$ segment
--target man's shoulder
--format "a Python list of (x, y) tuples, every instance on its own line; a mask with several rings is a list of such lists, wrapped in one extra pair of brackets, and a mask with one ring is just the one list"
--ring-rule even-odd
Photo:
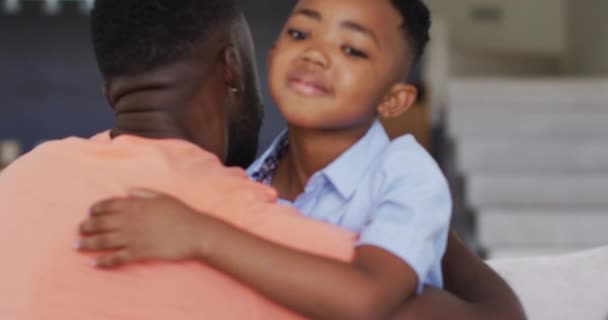
[(176, 167), (183, 167), (182, 162), (190, 164), (195, 163), (199, 160), (205, 162), (207, 167), (222, 167), (216, 156), (189, 142), (173, 139), (149, 139), (132, 136), (120, 136), (113, 139), (105, 132), (90, 138), (70, 137), (44, 142), (20, 158), (17, 162), (30, 162), (42, 159), (46, 161), (57, 160), (64, 162), (71, 162), (90, 161), (94, 163), (103, 163), (109, 166), (113, 163), (121, 163), (132, 162), (150, 166), (161, 165)]
[(0, 197), (5, 201), (10, 198), (13, 203), (35, 202), (31, 199), (50, 199), (50, 194), (57, 192), (62, 189), (74, 191), (80, 191), (84, 188), (77, 188), (70, 181), (82, 173), (78, 168), (80, 162), (74, 151), (79, 149), (79, 145), (88, 143), (85, 139), (71, 137), (66, 139), (49, 141), (39, 145), (14, 161), (0, 172)]
[(138, 177), (185, 179), (193, 174), (192, 180), (198, 173), (223, 172), (223, 167), (220, 161), (213, 155), (196, 146), (184, 141), (170, 140), (156, 140), (123, 136), (113, 139), (98, 135), (90, 139), (75, 137), (68, 137), (63, 139), (48, 141), (39, 145), (15, 161), (2, 172), (2, 177), (19, 175), (21, 180), (25, 176), (33, 177), (38, 176), (55, 176), (59, 174), (66, 176), (73, 176), (79, 179), (89, 179), (98, 178), (104, 180), (117, 175), (134, 180)]
[(7, 167), (3, 172), (12, 170), (16, 167), (20, 167), (25, 165), (29, 165), (34, 163), (45, 162), (50, 165), (49, 161), (52, 161), (56, 156), (65, 155), (78, 148), (79, 145), (83, 145), (89, 142), (85, 139), (74, 137), (70, 137), (62, 139), (47, 141), (38, 145), (18, 158)]
[(92, 144), (92, 142), (87, 139), (80, 137), (72, 136), (63, 138), (50, 140), (47, 140), (35, 146), (33, 149), (24, 155), (40, 154), (41, 153), (52, 152), (58, 149), (71, 148), (75, 147), (79, 145)]

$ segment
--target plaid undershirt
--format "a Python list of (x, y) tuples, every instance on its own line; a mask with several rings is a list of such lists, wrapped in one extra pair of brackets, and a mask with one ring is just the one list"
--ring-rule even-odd
[(279, 162), (281, 158), (285, 155), (289, 148), (289, 142), (286, 133), (281, 138), (275, 149), (271, 152), (257, 171), (251, 174), (251, 178), (256, 181), (269, 186), (272, 182), (272, 178), (277, 168)]

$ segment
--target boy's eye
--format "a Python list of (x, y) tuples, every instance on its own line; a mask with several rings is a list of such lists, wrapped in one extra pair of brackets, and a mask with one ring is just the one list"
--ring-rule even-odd
[(348, 46), (344, 46), (346, 47), (343, 47), (343, 51), (346, 55), (357, 58), (368, 58), (369, 56), (364, 52), (360, 50)]
[(301, 31), (294, 29), (288, 29), (287, 32), (290, 37), (295, 40), (304, 40), (308, 38), (308, 35), (305, 33)]

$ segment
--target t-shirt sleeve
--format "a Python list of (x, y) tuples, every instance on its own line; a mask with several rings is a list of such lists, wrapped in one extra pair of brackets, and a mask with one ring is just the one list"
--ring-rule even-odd
[(433, 271), (439, 269), (445, 251), (451, 215), (452, 205), (449, 188), (445, 179), (438, 166), (426, 151), (416, 144), (412, 147), (413, 140), (397, 140), (391, 144), (383, 160), (383, 165), (376, 175), (381, 187), (373, 211), (367, 224), (361, 232), (357, 246), (369, 245), (380, 247), (400, 258), (414, 270), (418, 278), (418, 294), (422, 291), (424, 285), (436, 285), (442, 279), (434, 279), (434, 283), (426, 283)]

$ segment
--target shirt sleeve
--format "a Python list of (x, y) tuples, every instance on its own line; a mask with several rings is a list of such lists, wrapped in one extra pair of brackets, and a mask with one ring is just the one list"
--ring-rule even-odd
[[(442, 286), (441, 273), (441, 261), (445, 251), (451, 215), (452, 205), (449, 188), (441, 171), (430, 155), (414, 141), (397, 140), (391, 144), (383, 162), (383, 165), (377, 174), (381, 186), (373, 211), (366, 225), (361, 232), (357, 246), (370, 245), (384, 249), (400, 258), (414, 270), (418, 278), (417, 293), (421, 293), (424, 285)], [(413, 148), (410, 143), (416, 143)]]

